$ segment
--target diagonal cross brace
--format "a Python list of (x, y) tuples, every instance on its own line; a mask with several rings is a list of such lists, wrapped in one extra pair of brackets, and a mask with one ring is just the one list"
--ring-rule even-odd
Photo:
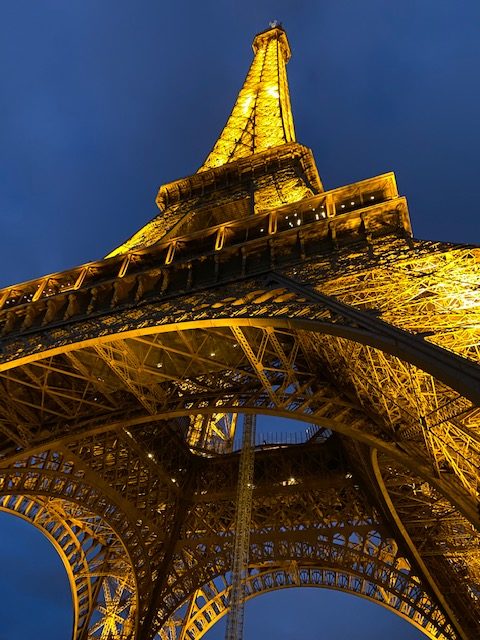
[(358, 335), (355, 340), (379, 348), (422, 369), (480, 406), (480, 366), (465, 358), (424, 340), (422, 336), (413, 334), (394, 326), (367, 312), (357, 309), (334, 298), (317, 292), (309, 286), (273, 271), (269, 276), (269, 280), (273, 283), (281, 285), (320, 305), (345, 321)]

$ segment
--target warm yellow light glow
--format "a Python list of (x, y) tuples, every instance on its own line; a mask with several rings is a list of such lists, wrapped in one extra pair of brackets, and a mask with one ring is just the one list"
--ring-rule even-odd
[(279, 92), (278, 87), (274, 86), (268, 86), (266, 92), (267, 90), (268, 95), (269, 95), (274, 98), (278, 99), (280, 96)]
[(200, 170), (204, 171), (261, 151), (290, 142), (295, 141), (295, 135), (286, 74), (286, 63), (290, 55), (287, 38), (283, 30), (274, 28), (257, 37), (254, 45), (255, 55), (246, 79), (229, 118), (220, 136)]
[(253, 96), (251, 95), (247, 95), (243, 101), (242, 111), (245, 116), (248, 112), (250, 108), (250, 106), (253, 100)]

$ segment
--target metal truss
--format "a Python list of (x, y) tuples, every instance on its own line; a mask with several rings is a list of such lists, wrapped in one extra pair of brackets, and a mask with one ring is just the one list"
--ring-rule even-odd
[[(383, 588), (367, 576), (350, 573), (332, 566), (327, 568), (308, 564), (302, 565), (296, 559), (279, 565), (265, 566), (259, 569), (252, 568), (244, 584), (246, 600), (277, 590), (298, 587), (322, 587), (360, 596), (383, 606), (411, 622), (429, 638), (448, 638), (451, 630), (440, 631), (444, 623), (441, 613), (433, 623), (430, 615), (424, 615), (430, 604), (418, 588), (415, 580), (408, 584), (408, 579), (393, 571), (390, 576), (391, 583), (396, 585), (393, 590)], [(186, 608), (179, 610), (158, 634), (162, 640), (199, 640), (229, 611), (228, 599), (231, 586), (225, 578), (221, 577), (202, 586), (191, 598)], [(372, 568), (372, 558), (367, 562)], [(386, 572), (383, 567), (378, 572)], [(363, 561), (358, 559), (359, 566)]]
[[(248, 598), (269, 589), (312, 584), (344, 589), (373, 599), (411, 619), (431, 637), (456, 637), (452, 629), (445, 627), (446, 621), (443, 613), (432, 614), (432, 603), (421, 587), (422, 579), (414, 575), (410, 564), (394, 540), (385, 538), (385, 534), (378, 531), (373, 514), (367, 512), (362, 504), (364, 499), (348, 473), (337, 458), (336, 472), (327, 447), (316, 450), (323, 458), (314, 460), (309, 449), (310, 463), (305, 462), (306, 450), (298, 450), (296, 462), (290, 452), (288, 465), (281, 470), (280, 460), (287, 460), (277, 450), (258, 455), (252, 516), (250, 571), (246, 583)], [(175, 629), (174, 638), (200, 638), (227, 609), (230, 584), (219, 572), (220, 579), (211, 579), (196, 591), (166, 624), (160, 635), (165, 637)], [(190, 528), (195, 531), (216, 531), (217, 535), (198, 536), (192, 541), (183, 543), (181, 548), (203, 549), (206, 544), (214, 545), (216, 562), (219, 567), (228, 566), (228, 561), (221, 557), (226, 533), (221, 533), (225, 526), (225, 510), (219, 511), (219, 496), (214, 492), (216, 513), (212, 515), (212, 507), (206, 496), (196, 508), (197, 523)], [(301, 515), (303, 525), (300, 531), (295, 523)], [(271, 491), (279, 491), (278, 499), (272, 499)], [(225, 485), (225, 474), (216, 473)], [(217, 461), (224, 468), (227, 461)]]
[[(269, 147), (284, 144), (295, 140), (294, 124), (291, 112), (285, 65), (290, 57), (290, 49), (285, 33), (280, 29), (257, 35), (253, 44), (255, 57), (231, 115), (211, 152), (205, 161), (200, 171), (219, 166), (265, 150)], [(272, 123), (272, 116), (276, 119)]]
[[(468, 493), (475, 499), (478, 483), (478, 466), (475, 461), (475, 408), (465, 398), (417, 367), (377, 348), (340, 337), (300, 330), (250, 323), (246, 325), (169, 332), (137, 337), (50, 357), (1, 374), (9, 390), (8, 404), (15, 417), (25, 406), (43, 419), (41, 428), (31, 434), (32, 442), (61, 438), (79, 460), (97, 474), (101, 470), (105, 488), (117, 485), (123, 493), (123, 509), (142, 508), (147, 495), (152, 497), (151, 505), (142, 517), (155, 539), (159, 513), (174, 515), (182, 475), (189, 465), (189, 449), (195, 451), (202, 433), (202, 450), (209, 455), (220, 452), (212, 434), (227, 440), (225, 430), (205, 426), (218, 424), (218, 417), (247, 410), (301, 418), (375, 446), (403, 463), (416, 464), (417, 471), (466, 515), (475, 517), (475, 503), (469, 504)], [(247, 304), (287, 304), (285, 288), (256, 291)], [(175, 443), (166, 462), (157, 458), (162, 443)], [(148, 465), (155, 467), (154, 475), (162, 481), (154, 491)], [(65, 418), (76, 416), (75, 425), (65, 427)], [(182, 415), (189, 421), (181, 427)], [(402, 439), (402, 450), (394, 444)], [(151, 425), (161, 424), (161, 431)], [(452, 478), (459, 478), (456, 488)], [(179, 458), (170, 457), (175, 450)]]
[[(91, 483), (107, 492), (116, 486), (118, 504), (130, 514), (131, 522), (138, 520), (140, 512), (149, 544), (157, 544), (161, 558), (169, 547), (165, 536), (159, 536), (160, 523), (176, 518), (183, 477), (190, 465), (189, 451), (211, 455), (220, 451), (213, 437), (221, 433), (226, 443), (226, 430), (206, 428), (234, 412), (250, 411), (297, 417), (373, 445), (404, 464), (416, 464), (417, 472), (467, 516), (476, 508), (461, 491), (475, 495), (478, 469), (470, 455), (454, 455), (460, 439), (452, 442), (448, 448), (435, 450), (432, 443), (445, 441), (445, 418), (455, 420), (453, 429), (465, 415), (466, 422), (460, 435), (468, 435), (475, 412), (471, 404), (418, 368), (380, 350), (335, 336), (318, 338), (319, 333), (249, 325), (180, 331), (124, 340), (100, 351), (88, 348), (25, 365), (2, 374), (10, 389), (9, 402), (16, 415), (15, 396), (20, 406), (43, 412), (43, 429), (31, 437), (48, 440), (61, 438), (75, 461), (82, 462), (95, 476)], [(419, 415), (416, 398), (421, 394), (425, 416), (442, 416), (441, 426), (428, 435)], [(65, 416), (79, 416), (74, 428), (65, 432)], [(107, 353), (123, 365), (112, 367), (103, 355)], [(274, 290), (268, 297), (284, 298), (285, 292)], [(43, 378), (21, 369), (44, 370)], [(154, 399), (155, 405), (142, 403), (142, 394)], [(134, 354), (136, 366), (131, 363), (124, 354)], [(404, 453), (394, 444), (401, 437)], [(211, 522), (208, 529), (218, 531), (218, 523)], [(365, 362), (375, 374), (365, 375)], [(225, 566), (218, 568), (221, 576), (229, 562), (225, 558)], [(58, 407), (59, 388), (64, 405)], [(55, 376), (69, 384), (57, 385)], [(165, 445), (169, 456), (159, 455)], [(451, 479), (458, 477), (457, 489)], [(201, 574), (200, 582), (211, 576)], [(397, 392), (402, 389), (403, 401)]]
[(475, 640), (480, 634), (479, 470), (480, 466), (480, 249), (412, 239), (406, 200), (398, 194), (393, 173), (324, 192), (311, 152), (295, 142), (285, 69), (290, 47), (279, 25), (257, 36), (252, 67), (225, 129), (199, 172), (161, 187), (157, 199), (161, 214), (105, 259), (0, 290), (0, 508), (23, 517), (47, 534), (61, 556), (69, 576), (74, 602), (74, 640), (186, 640), (199, 638), (227, 611), (231, 588), (239, 455), (234, 446), (238, 415), (264, 415), (304, 421), (306, 429), (298, 444), (264, 440), (256, 443), (252, 499), (248, 573), (242, 583), (248, 597), (286, 586), (323, 586), (367, 597), (406, 618), (432, 639)]
[(106, 521), (79, 505), (64, 499), (13, 494), (1, 496), (0, 510), (20, 516), (40, 530), (51, 542), (62, 560), (69, 579), (73, 602), (73, 636), (74, 640), (99, 639), (105, 640), (122, 633), (127, 637), (134, 627), (136, 600), (136, 585), (135, 572), (127, 556), (121, 539)]
[(252, 501), (254, 474), (254, 449), (256, 422), (256, 417), (250, 414), (245, 417), (242, 438), (242, 449), (240, 454), (234, 531), (235, 537), (232, 564), (232, 579), (229, 597), (229, 611), (225, 636), (225, 640), (243, 640), (244, 611), (245, 597), (244, 583), (248, 570), (251, 522)]
[(438, 590), (438, 584), (446, 585), (448, 580), (449, 588), (444, 587), (444, 592), (437, 594), (446, 607), (451, 603), (461, 617), (462, 626), (466, 634), (473, 637), (477, 630), (480, 619), (478, 604), (480, 592), (480, 566), (478, 552), (480, 545), (480, 534), (434, 487), (403, 467), (397, 465), (393, 466), (387, 456), (375, 452), (373, 456), (376, 479), (386, 505), (417, 561), (423, 568), (425, 575), (434, 576), (437, 583), (432, 585)]

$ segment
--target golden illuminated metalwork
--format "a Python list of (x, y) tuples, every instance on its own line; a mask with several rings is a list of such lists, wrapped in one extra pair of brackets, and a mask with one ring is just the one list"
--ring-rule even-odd
[(253, 42), (254, 58), (246, 79), (229, 118), (213, 149), (199, 171), (204, 171), (287, 143), (296, 141), (286, 73), (286, 65), (291, 55), (290, 48), (285, 32), (277, 27), (257, 35)]
[(47, 534), (62, 558), (70, 580), (74, 605), (74, 639), (199, 639), (226, 611), (230, 591), (239, 454), (234, 440), (239, 413), (293, 418), (305, 422), (305, 434), (296, 440), (260, 436), (255, 453), (248, 573), (243, 581), (246, 597), (285, 587), (305, 585), (339, 589), (377, 602), (409, 620), (431, 638), (473, 640), (480, 636), (479, 470), (480, 466), (480, 249), (412, 238), (406, 199), (400, 196), (392, 173), (329, 191), (323, 189), (311, 151), (296, 143), (284, 67), (290, 54), (284, 30), (277, 25), (254, 38), (254, 61), (223, 132), (201, 169), (193, 175), (161, 187), (157, 198), (160, 214), (105, 259), (0, 290), (0, 509), (22, 516)]

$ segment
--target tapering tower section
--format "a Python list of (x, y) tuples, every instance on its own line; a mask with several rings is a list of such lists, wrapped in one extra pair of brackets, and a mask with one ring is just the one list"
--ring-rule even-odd
[(130, 250), (144, 248), (173, 237), (181, 237), (255, 214), (262, 213), (277, 207), (296, 202), (322, 192), (323, 188), (311, 150), (296, 142), (286, 71), (286, 66), (291, 54), (286, 34), (282, 28), (275, 26), (257, 35), (253, 42), (254, 58), (229, 118), (214, 147), (197, 173), (160, 187), (156, 201), (161, 213), (111, 253), (108, 257), (125, 253)]
[(204, 171), (296, 140), (288, 86), (286, 67), (291, 55), (290, 47), (284, 30), (277, 26), (257, 35), (253, 42), (254, 59), (227, 123), (210, 153), (199, 171)]
[[(311, 151), (295, 141), (285, 70), (290, 51), (284, 31), (276, 26), (255, 37), (253, 63), (227, 124), (199, 172), (162, 186), (156, 199), (161, 213), (106, 258), (0, 290), (0, 510), (20, 515), (46, 534), (60, 553), (69, 576), (74, 606), (73, 640), (198, 640), (227, 612), (230, 592), (249, 597), (291, 585), (335, 588), (371, 599), (410, 621), (431, 640), (477, 640), (480, 636), (480, 248), (413, 239), (406, 200), (399, 195), (392, 172), (324, 192)], [(255, 447), (255, 465), (239, 484), (239, 453), (234, 436), (239, 414), (291, 418), (306, 424), (300, 439), (263, 435)], [(235, 529), (246, 533), (242, 545), (235, 545)]]

